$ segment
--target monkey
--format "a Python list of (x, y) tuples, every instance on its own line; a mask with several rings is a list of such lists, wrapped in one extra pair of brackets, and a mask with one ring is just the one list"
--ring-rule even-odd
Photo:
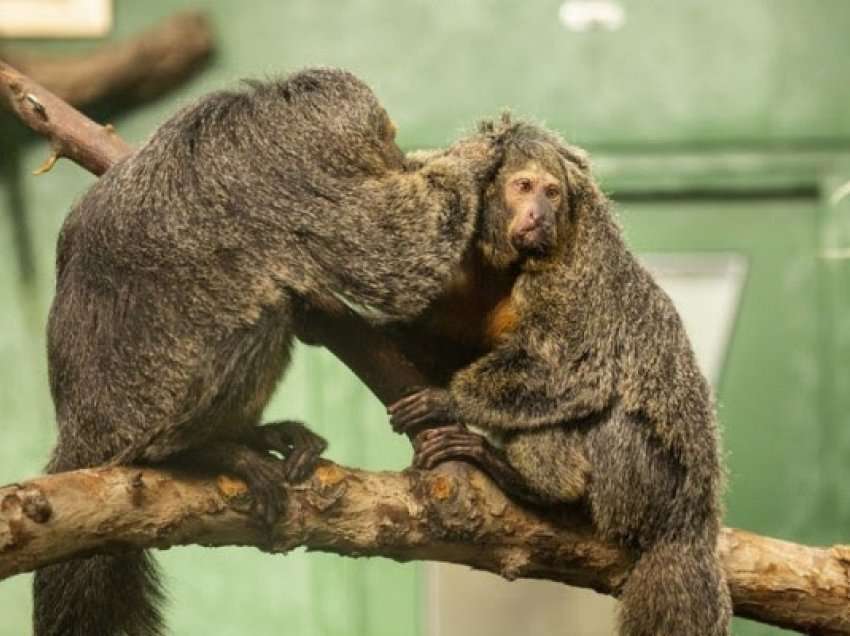
[(509, 278), (497, 286), (502, 290), (473, 321), (473, 336), (439, 326), (468, 320), (468, 314), (448, 311), (445, 306), (463, 306), (464, 295), (480, 296), (475, 277), (459, 284), (435, 305), (439, 318), (432, 323), (442, 338), (477, 342), (481, 355), (452, 374), (445, 386), (422, 387), (388, 407), (391, 424), (397, 432), (418, 432), (413, 465), (427, 470), (446, 460), (464, 460), (482, 467), (508, 495), (536, 506), (585, 505), (600, 536), (633, 550), (639, 556), (620, 594), (619, 633), (623, 636), (718, 636), (730, 634), (731, 600), (715, 547), (720, 527), (723, 474), (712, 398), (674, 305), (627, 248), (607, 199), (593, 179), (587, 155), (538, 125), (504, 119), (501, 132), (503, 162), (488, 188), (473, 251), (478, 271), (494, 270)]
[[(208, 95), (168, 119), (138, 150), (112, 167), (73, 206), (58, 237), (56, 291), (47, 323), (49, 379), (59, 437), (46, 470), (53, 473), (104, 464), (175, 464), (198, 470), (229, 472), (243, 479), (254, 497), (257, 519), (268, 527), (285, 506), (281, 483), (306, 479), (327, 444), (298, 421), (259, 425), (260, 417), (288, 364), (300, 306), (306, 301), (333, 310), (353, 308), (379, 325), (416, 316), (439, 294), (456, 270), (475, 229), (483, 185), (500, 159), (496, 143), (460, 142), (425, 164), (408, 162), (395, 141), (395, 126), (371, 89), (354, 75), (338, 69), (317, 68)], [(73, 560), (39, 569), (34, 578), (34, 633), (38, 636), (151, 636), (163, 633), (158, 576), (149, 552), (126, 551)]]

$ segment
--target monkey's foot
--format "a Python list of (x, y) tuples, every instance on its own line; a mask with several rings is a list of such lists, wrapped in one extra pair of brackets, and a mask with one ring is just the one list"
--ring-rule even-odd
[(452, 460), (465, 461), (478, 467), (494, 481), (505, 494), (522, 502), (540, 505), (546, 503), (538, 494), (529, 489), (524, 479), (509, 462), (502, 451), (491, 444), (485, 437), (470, 431), (464, 425), (452, 425), (424, 430), (414, 439), (414, 450), (413, 467), (430, 470), (443, 462)]
[(499, 455), (498, 450), (490, 444), (486, 438), (470, 431), (464, 425), (455, 424), (447, 426), (427, 429), (418, 434), (414, 441), (414, 448), (413, 467), (429, 470), (446, 461), (455, 460), (466, 461), (478, 465), (490, 463)]
[(430, 387), (417, 391), (399, 400), (388, 407), (387, 411), (390, 417), (390, 423), (395, 433), (410, 434), (430, 424), (458, 421), (455, 405), (448, 390)]
[(284, 458), (284, 467), (287, 481), (295, 483), (305, 480), (312, 474), (318, 460), (327, 447), (327, 440), (312, 431), (303, 424), (295, 421), (279, 421), (252, 428), (253, 439), (251, 445), (260, 450), (280, 453)]
[(185, 451), (175, 458), (181, 465), (191, 469), (198, 469), (231, 474), (245, 481), (254, 500), (253, 512), (270, 528), (285, 509), (286, 495), (283, 484), (287, 479), (286, 462), (271, 454), (248, 445), (232, 442), (214, 442), (202, 448)]

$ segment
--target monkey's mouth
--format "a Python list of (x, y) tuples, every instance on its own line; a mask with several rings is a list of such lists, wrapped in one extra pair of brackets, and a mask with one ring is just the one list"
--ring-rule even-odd
[(520, 231), (514, 232), (511, 236), (511, 243), (514, 249), (521, 255), (530, 255), (539, 256), (547, 254), (554, 243), (554, 237), (549, 229), (542, 225), (536, 225)]

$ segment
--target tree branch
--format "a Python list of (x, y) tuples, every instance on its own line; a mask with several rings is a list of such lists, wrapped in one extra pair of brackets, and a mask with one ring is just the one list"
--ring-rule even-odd
[(49, 141), (53, 153), (36, 173), (40, 174), (49, 170), (58, 158), (66, 157), (98, 176), (104, 173), (106, 169), (131, 152), (131, 147), (115, 134), (111, 126), (101, 126), (84, 116), (67, 103), (0, 60), (0, 103), (17, 115), (26, 125)]
[[(249, 513), (251, 501), (244, 483), (221, 476), (207, 480), (181, 473), (133, 468), (103, 468), (68, 472), (0, 488), (0, 579), (78, 555), (136, 547), (159, 548), (188, 544), (253, 546), (268, 552), (285, 552), (299, 546), (349, 556), (383, 556), (400, 561), (431, 560), (464, 564), (512, 579), (519, 577), (546, 579), (616, 594), (627, 577), (633, 559), (631, 554), (596, 538), (591, 527), (577, 510), (564, 511), (560, 516), (539, 513), (514, 504), (481, 473), (466, 464), (448, 464), (429, 472), (410, 470), (403, 473), (370, 473), (323, 462), (307, 483), (288, 487), (289, 505), (270, 534), (265, 533)], [(848, 604), (850, 547), (812, 548), (727, 529), (721, 537), (720, 550), (738, 615), (811, 634), (850, 634), (850, 608)]]
[(15, 113), (27, 126), (48, 139), (53, 152), (35, 174), (47, 172), (60, 157), (67, 157), (98, 176), (132, 150), (115, 132), (111, 126), (102, 126), (83, 116), (68, 103), (82, 106), (120, 93), (122, 99), (141, 100), (148, 99), (170, 88), (196, 69), (211, 53), (213, 46), (212, 31), (206, 18), (198, 12), (186, 12), (174, 16), (134, 38), (100, 48), (82, 55), (57, 57), (35, 56), (5, 51), (2, 56), (22, 70), (0, 60), (0, 104)]
[(83, 107), (108, 97), (120, 96), (122, 100), (143, 101), (159, 95), (176, 85), (200, 67), (210, 56), (214, 48), (214, 38), (211, 24), (203, 13), (196, 11), (184, 11), (169, 17), (134, 37), (101, 46), (85, 53), (74, 55), (38, 55), (8, 48), (0, 51), (0, 57), (36, 82), (48, 88), (59, 98), (77, 107)]
[[(537, 513), (511, 503), (484, 475), (466, 464), (449, 463), (432, 472), (372, 473), (348, 469), (324, 461), (307, 484), (289, 487), (290, 505), (269, 538), (249, 516), (250, 501), (244, 484), (222, 477), (210, 481), (176, 473), (134, 468), (90, 469), (50, 476), (0, 489), (0, 579), (76, 555), (134, 547), (164, 547), (194, 543), (205, 545), (252, 545), (275, 553), (299, 546), (351, 556), (383, 556), (402, 561), (421, 559), (460, 563), (506, 576), (547, 579), (616, 594), (630, 570), (633, 555), (598, 539), (580, 510)], [(726, 528), (719, 543), (737, 615), (816, 635), (850, 634), (850, 547), (812, 548)], [(349, 366), (386, 405), (416, 385), (427, 384), (451, 371), (443, 357), (415, 342), (416, 334), (378, 331), (353, 314), (341, 317), (312, 314), (308, 318), (310, 338), (323, 343)], [(82, 166), (98, 175), (132, 150), (125, 143), (7, 65), (0, 64), (0, 94), (24, 122)]]

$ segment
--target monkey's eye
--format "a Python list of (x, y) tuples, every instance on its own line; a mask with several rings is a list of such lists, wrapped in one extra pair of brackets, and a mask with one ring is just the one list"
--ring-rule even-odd
[(545, 191), (547, 198), (554, 199), (560, 197), (560, 189), (556, 186), (548, 186)]
[(528, 193), (532, 191), (532, 182), (528, 179), (520, 179), (516, 181), (516, 186), (519, 192), (524, 193)]

